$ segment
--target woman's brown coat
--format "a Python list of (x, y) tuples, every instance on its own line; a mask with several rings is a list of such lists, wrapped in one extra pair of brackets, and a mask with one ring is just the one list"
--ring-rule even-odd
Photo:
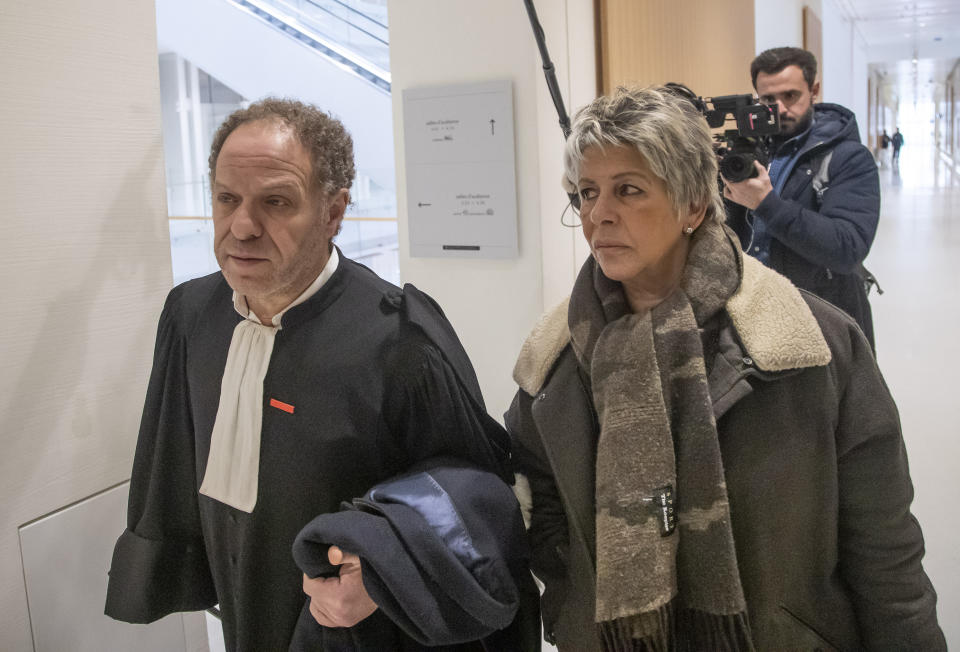
[[(709, 379), (727, 484), (739, 568), (757, 650), (946, 650), (936, 618), (934, 590), (920, 563), (925, 549), (920, 528), (909, 509), (913, 493), (897, 411), (863, 333), (846, 314), (812, 295), (800, 292), (752, 259), (744, 259), (744, 284), (728, 305)], [(521, 387), (506, 418), (521, 487), (530, 487), (529, 535), (533, 549), (533, 570), (546, 586), (541, 604), (546, 638), (564, 651), (583, 652), (600, 649), (594, 626), (594, 473), (597, 426), (591, 400), (569, 345), (565, 304), (546, 315), (525, 344), (514, 374)]]

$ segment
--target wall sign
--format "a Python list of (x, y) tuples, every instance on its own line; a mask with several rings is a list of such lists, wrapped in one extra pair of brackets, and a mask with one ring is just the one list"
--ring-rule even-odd
[(487, 83), (408, 89), (403, 94), (407, 203), (409, 222), (410, 255), (416, 257), (508, 258), (518, 256), (512, 89), (510, 80)]

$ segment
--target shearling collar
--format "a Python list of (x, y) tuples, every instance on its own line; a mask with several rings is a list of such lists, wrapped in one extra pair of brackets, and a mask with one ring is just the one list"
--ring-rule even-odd
[[(768, 268), (752, 257), (743, 256), (743, 277), (740, 287), (727, 304), (726, 309), (739, 338), (755, 366), (764, 371), (773, 372), (828, 365), (832, 357), (819, 325), (799, 291), (784, 277)], [(542, 388), (553, 365), (570, 340), (567, 318), (569, 297), (540, 319), (523, 345), (513, 372), (514, 379), (525, 392), (533, 396)]]

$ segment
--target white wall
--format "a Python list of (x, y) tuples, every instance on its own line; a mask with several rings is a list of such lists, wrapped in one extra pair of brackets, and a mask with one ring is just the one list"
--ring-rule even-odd
[[(552, 305), (571, 287), (579, 254), (576, 243), (579, 232), (560, 226), (560, 215), (566, 202), (560, 183), (562, 135), (546, 90), (538, 54), (523, 3), (512, 0), (491, 0), (480, 5), (473, 0), (392, 0), (390, 4), (390, 37), (402, 279), (413, 283), (437, 299), (453, 323), (476, 368), (490, 414), (498, 417), (506, 410), (516, 389), (510, 374), (520, 346), (546, 304)], [(481, 260), (413, 258), (409, 253), (403, 138), (402, 93), (404, 88), (505, 79), (513, 82), (520, 256), (513, 260)], [(573, 94), (575, 105), (591, 100), (594, 94), (592, 4), (589, 0), (538, 2), (552, 58), (557, 66), (564, 92)]]
[[(4, 256), (0, 260), (5, 327), (0, 334), (0, 420), (0, 623), (0, 649), (13, 652), (33, 650), (17, 533), (17, 527), (125, 480), (129, 475), (157, 319), (171, 280), (161, 144), (154, 9), (152, 0), (90, 0), (80, 3), (35, 0), (4, 4), (0, 24), (0, 86), (5, 90), (0, 115), (0, 193), (3, 197)], [(50, 567), (69, 583), (69, 569)]]
[(821, 20), (823, 27), (823, 57), (821, 77), (823, 83), (822, 92), (822, 101), (843, 105), (855, 113), (858, 123), (862, 142), (867, 143), (867, 109), (868, 105), (867, 80), (869, 74), (865, 44), (853, 22), (845, 18), (833, 0), (823, 0)]
[(867, 96), (868, 62), (872, 60), (868, 56), (866, 45), (853, 27), (852, 23), (844, 18), (834, 0), (757, 0), (754, 5), (755, 17), (755, 42), (757, 54), (769, 48), (786, 46), (803, 47), (803, 8), (808, 5), (820, 19), (822, 26), (823, 61), (818, 62), (820, 78), (822, 82), (821, 101), (835, 103), (845, 106), (856, 114), (862, 139), (866, 143)]
[[(564, 141), (557, 113), (549, 93), (542, 70), (542, 63), (537, 53), (535, 64), (540, 170), (539, 184), (541, 203), (540, 215), (543, 286), (543, 306), (547, 309), (559, 303), (569, 294), (581, 265), (589, 254), (589, 249), (579, 227), (564, 226), (560, 220), (567, 224), (579, 224), (579, 220), (568, 207), (568, 198), (561, 188), (563, 147)], [(566, 111), (571, 120), (577, 109), (593, 100), (597, 94), (596, 55), (594, 31), (594, 12), (592, 0), (541, 0), (538, 4), (538, 16), (546, 36), (548, 50), (556, 72)]]
[[(754, 23), (755, 51), (758, 55), (762, 51), (776, 47), (791, 46), (802, 47), (803, 37), (802, 9), (805, 4), (813, 7), (815, 12), (819, 15), (820, 11), (819, 1), (811, 3), (803, 0), (756, 0), (754, 7)], [(749, 76), (749, 69), (743, 72)]]

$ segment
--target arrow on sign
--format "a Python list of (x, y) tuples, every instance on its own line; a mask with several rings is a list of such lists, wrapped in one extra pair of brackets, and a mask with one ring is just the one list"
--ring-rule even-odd
[(495, 125), (495, 121), (494, 119), (490, 119), (491, 133), (491, 135), (494, 135), (495, 131), (494, 127)]
[(432, 206), (432, 204), (428, 203), (418, 202), (418, 207)]

